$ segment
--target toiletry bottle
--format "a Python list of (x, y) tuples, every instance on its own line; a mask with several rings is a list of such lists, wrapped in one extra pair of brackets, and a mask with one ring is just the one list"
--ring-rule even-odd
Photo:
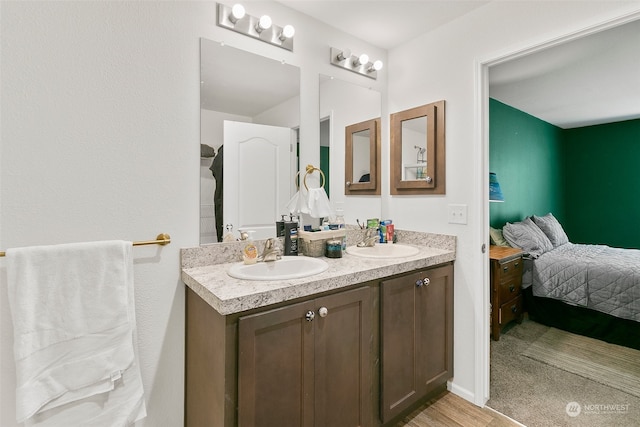
[[(337, 225), (339, 230), (344, 230), (345, 228), (345, 222), (343, 212), (342, 210), (337, 210), (336, 213), (336, 217), (335, 221)], [(340, 237), (342, 249), (344, 251), (346, 251), (346, 233), (345, 236)]]
[(246, 244), (243, 249), (243, 260), (244, 264), (254, 264), (257, 262), (258, 254), (258, 250), (253, 240), (253, 235), (254, 231), (248, 231), (249, 236)]
[(284, 236), (284, 232), (285, 216), (287, 215), (281, 215), (281, 220), (276, 221), (276, 236), (278, 237), (282, 237)]
[(236, 240), (232, 232), (233, 228), (232, 224), (227, 224), (226, 227), (227, 232), (225, 234), (222, 241), (225, 242), (232, 242)]
[(285, 242), (284, 245), (284, 256), (298, 256), (298, 223), (295, 219), (295, 217), (291, 217), (291, 220), (284, 223)]

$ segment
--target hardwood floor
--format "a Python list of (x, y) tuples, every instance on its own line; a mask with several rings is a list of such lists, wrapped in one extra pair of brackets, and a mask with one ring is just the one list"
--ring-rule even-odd
[(465, 427), (516, 427), (521, 425), (498, 413), (488, 408), (480, 408), (452, 393), (446, 391), (441, 394), (403, 419), (396, 427), (452, 427), (456, 426)]

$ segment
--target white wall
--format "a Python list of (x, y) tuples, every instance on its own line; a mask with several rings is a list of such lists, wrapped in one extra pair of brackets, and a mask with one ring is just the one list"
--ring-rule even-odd
[[(482, 132), (489, 132), (483, 125), (484, 113), (488, 114), (488, 98), (481, 99), (483, 83), (478, 72), (482, 63), (562, 37), (640, 9), (640, 2), (618, 2), (594, 1), (574, 2), (558, 1), (538, 2), (534, 1), (514, 2), (494, 1), (451, 23), (423, 35), (389, 52), (388, 69), (388, 109), (392, 113), (442, 99), (446, 100), (446, 145), (447, 179), (445, 196), (415, 197), (388, 197), (382, 210), (402, 228), (457, 235), (458, 241), (455, 266), (454, 361), (455, 374), (452, 391), (483, 405), (488, 391), (485, 387), (488, 364), (479, 370), (476, 362), (483, 356), (488, 357), (488, 328), (487, 254), (481, 254), (481, 245), (487, 241), (488, 210), (485, 192), (488, 185), (488, 154), (482, 143)], [(468, 208), (468, 225), (448, 224), (446, 207), (450, 204), (466, 204)]]
[[(0, 248), (108, 239), (147, 240), (164, 231), (172, 235), (171, 245), (135, 247), (135, 297), (142, 376), (149, 415), (139, 426), (180, 426), (183, 420), (184, 354), (184, 285), (180, 279), (179, 248), (199, 245), (199, 198), (200, 86), (199, 37), (204, 37), (300, 66), (303, 109), (301, 114), (302, 140), (316, 141), (316, 146), (303, 147), (303, 163), (319, 164), (318, 139), (318, 73), (328, 74), (333, 67), (328, 62), (329, 46), (346, 46), (386, 60), (386, 52), (271, 2), (248, 2), (246, 11), (254, 16), (269, 12), (278, 26), (290, 22), (297, 28), (293, 53), (215, 26), (216, 2), (204, 2), (82, 2), (0, 2), (1, 52), (0, 229)], [(8, 305), (5, 260), (0, 257), (0, 426), (15, 427), (15, 377), (12, 326)], [(382, 79), (372, 84), (381, 91), (386, 81)]]

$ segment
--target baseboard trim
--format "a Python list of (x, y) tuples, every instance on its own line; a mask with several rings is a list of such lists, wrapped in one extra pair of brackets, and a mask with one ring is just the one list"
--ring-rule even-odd
[(464, 388), (459, 386), (453, 382), (449, 381), (447, 383), (447, 389), (454, 394), (478, 406), (483, 407), (475, 402), (475, 394)]

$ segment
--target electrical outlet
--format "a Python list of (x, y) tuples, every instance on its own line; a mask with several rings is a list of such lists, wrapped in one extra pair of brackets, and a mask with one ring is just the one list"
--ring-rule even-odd
[(448, 205), (448, 222), (454, 224), (467, 224), (467, 205), (461, 204), (457, 204), (455, 205)]

